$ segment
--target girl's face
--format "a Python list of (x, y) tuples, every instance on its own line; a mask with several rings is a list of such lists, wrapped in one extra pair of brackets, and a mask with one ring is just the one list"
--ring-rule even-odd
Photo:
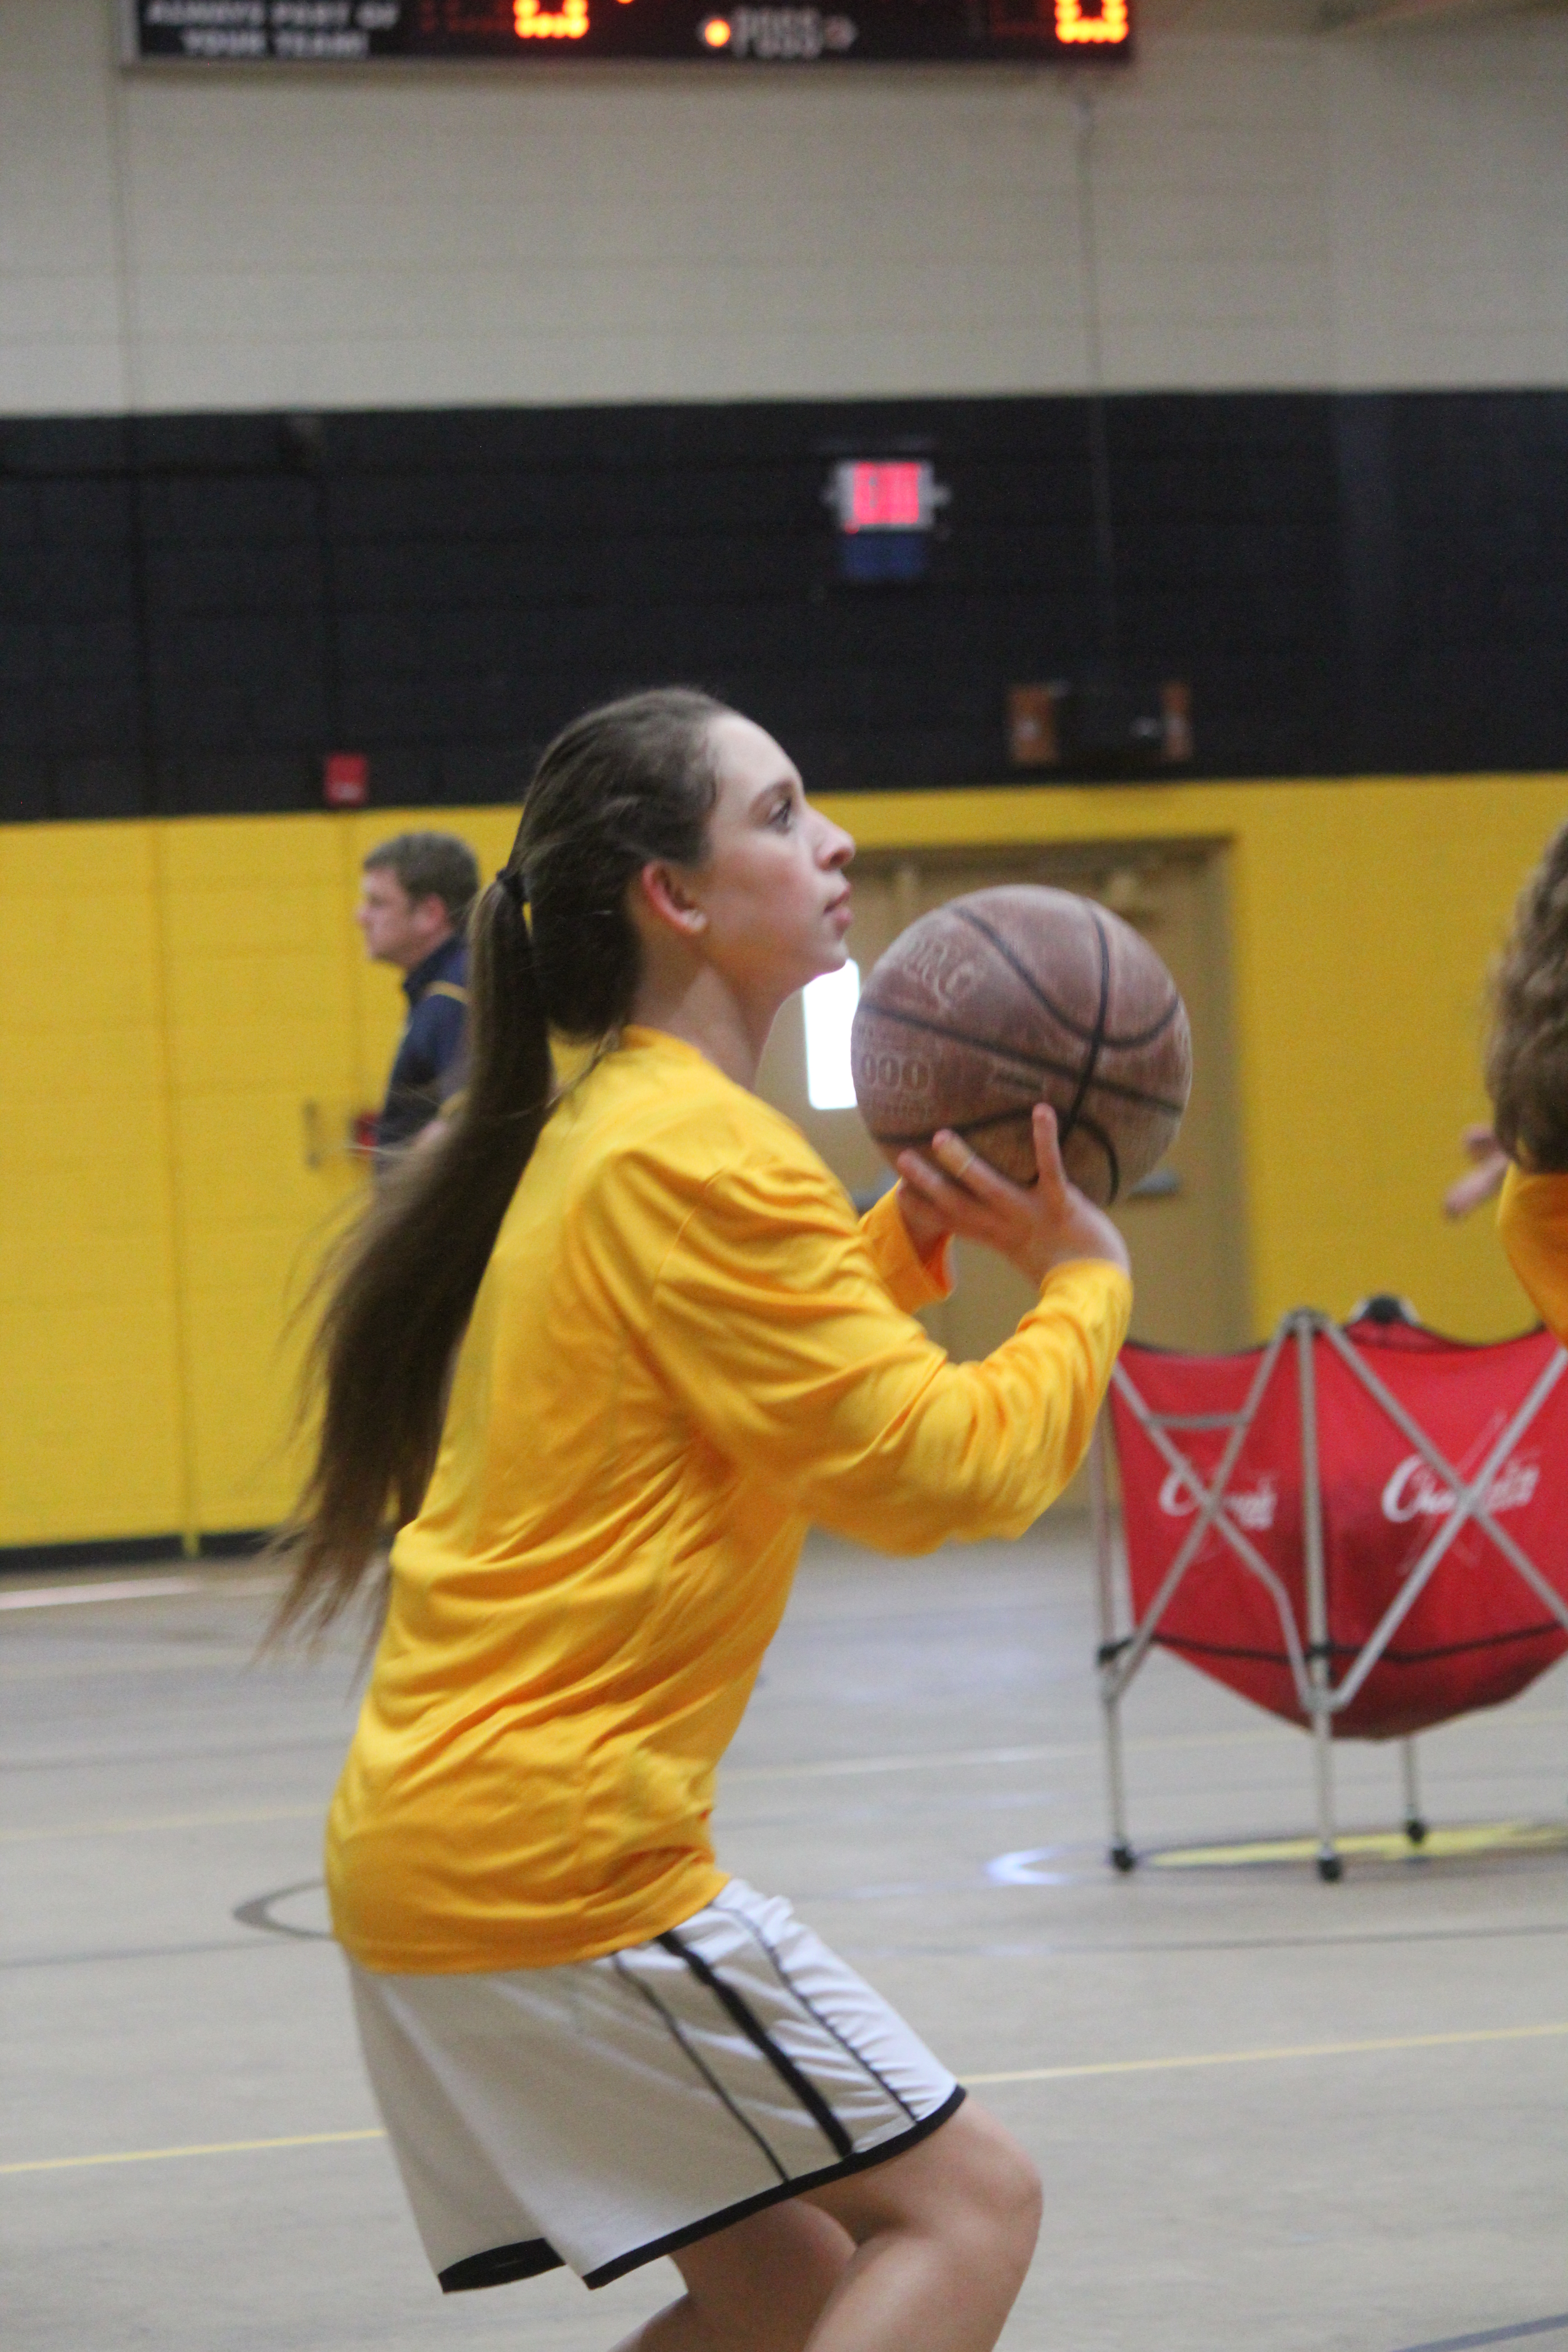
[(845, 963), (851, 895), (846, 870), (856, 850), (852, 836), (807, 803), (798, 772), (780, 746), (762, 728), (734, 713), (716, 720), (711, 736), (719, 789), (708, 829), (709, 857), (685, 877), (690, 900), (705, 916), (703, 955), (745, 996), (772, 998), (775, 1006), (809, 981)]

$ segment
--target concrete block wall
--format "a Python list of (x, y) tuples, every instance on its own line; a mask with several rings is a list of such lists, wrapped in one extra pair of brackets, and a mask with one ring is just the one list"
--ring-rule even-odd
[[(1245, 31), (1167, 30), (1175, 0), (1148, 0), (1137, 63), (1089, 82), (1008, 69), (851, 69), (837, 77), (773, 69), (720, 81), (672, 68), (119, 68), (110, 0), (8, 0), (0, 13), (0, 415), (143, 409), (350, 407), (1082, 391), (1097, 314), (1107, 383), (1119, 390), (1536, 386), (1568, 377), (1568, 165), (1560, 131), (1568, 89), (1568, 26), (1545, 18), (1339, 37), (1298, 29), (1278, 6), (1253, 6)], [(1088, 91), (1099, 299), (1085, 299), (1079, 151)]]

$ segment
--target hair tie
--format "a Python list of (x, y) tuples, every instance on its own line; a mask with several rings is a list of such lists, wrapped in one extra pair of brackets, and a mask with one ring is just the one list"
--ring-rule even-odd
[(525, 877), (517, 868), (508, 866), (500, 870), (495, 877), (497, 882), (507, 894), (520, 912), (528, 905), (529, 895)]

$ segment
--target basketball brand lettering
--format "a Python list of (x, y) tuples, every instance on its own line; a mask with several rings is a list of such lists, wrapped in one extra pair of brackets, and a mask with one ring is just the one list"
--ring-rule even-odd
[[(1387, 1481), (1382, 1496), (1383, 1517), (1393, 1524), (1405, 1524), (1417, 1517), (1443, 1517), (1455, 1508), (1455, 1495), (1417, 1454), (1413, 1454), (1402, 1461)], [(1540, 1480), (1539, 1464), (1515, 1455), (1502, 1468), (1493, 1481), (1485, 1501), (1487, 1509), (1494, 1514), (1523, 1508), (1531, 1501)]]
[(863, 1084), (868, 1087), (874, 1084), (885, 1089), (901, 1087), (905, 1092), (919, 1094), (928, 1090), (931, 1081), (931, 1071), (927, 1062), (916, 1057), (900, 1058), (891, 1055), (865, 1055), (860, 1059), (860, 1075)]
[(953, 1011), (974, 988), (980, 976), (977, 959), (970, 941), (959, 942), (940, 934), (917, 940), (907, 960), (911, 979), (928, 990), (941, 1006)]
[[(1272, 1474), (1265, 1473), (1250, 1490), (1227, 1493), (1222, 1507), (1238, 1527), (1253, 1532), (1267, 1532), (1274, 1527), (1278, 1507), (1278, 1488)], [(1172, 1469), (1159, 1490), (1159, 1507), (1167, 1517), (1183, 1517), (1193, 1515), (1199, 1507), (1182, 1473)]]

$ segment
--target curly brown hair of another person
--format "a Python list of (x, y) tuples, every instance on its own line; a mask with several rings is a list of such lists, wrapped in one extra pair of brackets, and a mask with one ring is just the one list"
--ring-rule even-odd
[(1493, 980), (1491, 1028), (1485, 1075), (1494, 1108), (1494, 1129), (1500, 1146), (1521, 1166), (1538, 1171), (1568, 1172), (1568, 824), (1553, 836), (1518, 899), (1512, 929)]

